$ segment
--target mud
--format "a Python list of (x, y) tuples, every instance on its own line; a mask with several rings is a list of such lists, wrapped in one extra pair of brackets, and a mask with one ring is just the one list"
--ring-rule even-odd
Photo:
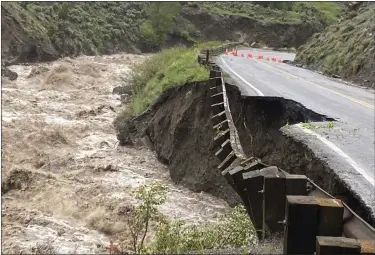
[(109, 56), (66, 58), (50, 63), (43, 63), (25, 66), (15, 65), (7, 67), (18, 74), (18, 80), (12, 80), (2, 77), (2, 210), (2, 252), (17, 254), (21, 251), (25, 254), (37, 251), (53, 251), (60, 254), (73, 253), (104, 253), (111, 239), (115, 242), (129, 242), (129, 237), (126, 222), (128, 213), (132, 206), (137, 204), (133, 190), (143, 184), (158, 181), (168, 186), (168, 201), (160, 209), (166, 216), (185, 220), (189, 223), (197, 223), (207, 221), (215, 221), (228, 207), (226, 202), (204, 193), (195, 193), (175, 183), (170, 179), (167, 167), (159, 162), (154, 152), (144, 147), (119, 147), (112, 121), (122, 108), (119, 95), (112, 95), (113, 89), (123, 84), (122, 78), (129, 73), (131, 64), (143, 61), (144, 56), (127, 54), (118, 54)]
[[(126, 140), (130, 133), (135, 138), (148, 137), (153, 145), (160, 161), (167, 164), (173, 181), (185, 185), (195, 191), (204, 191), (224, 199), (231, 205), (233, 205), (240, 202), (234, 191), (224, 180), (217, 167), (220, 163), (214, 155), (218, 148), (212, 143), (215, 135), (210, 119), (211, 115), (210, 108), (211, 100), (208, 94), (208, 86), (206, 82), (188, 84), (167, 90), (143, 115), (126, 124), (126, 129), (120, 127), (118, 138), (120, 142)], [(309, 110), (299, 103), (282, 98), (270, 97), (243, 97), (237, 87), (227, 84), (227, 93), (233, 119), (239, 134), (241, 144), (247, 156), (254, 156), (260, 158), (266, 164), (275, 165), (292, 174), (304, 174), (325, 190), (344, 201), (370, 224), (374, 224), (365, 207), (359, 203), (355, 196), (338, 179), (326, 163), (316, 157), (312, 151), (304, 144), (284, 135), (280, 129), (301, 122), (311, 122), (334, 121), (334, 119)], [(128, 131), (122, 133), (121, 129)]]
[(132, 140), (147, 137), (150, 141), (157, 154), (160, 161), (167, 165), (172, 179), (176, 184), (181, 184), (196, 192), (207, 192), (217, 197), (224, 199), (231, 205), (238, 204), (240, 200), (238, 196), (226, 182), (217, 167), (221, 163), (214, 155), (218, 148), (213, 142), (215, 134), (210, 120), (211, 112), (210, 106), (211, 101), (208, 91), (208, 84), (205, 82), (198, 82), (194, 83), (189, 83), (175, 88), (171, 88), (164, 92), (145, 113), (125, 125), (120, 123), (118, 126), (118, 138), (121, 143), (126, 142), (131, 132)]

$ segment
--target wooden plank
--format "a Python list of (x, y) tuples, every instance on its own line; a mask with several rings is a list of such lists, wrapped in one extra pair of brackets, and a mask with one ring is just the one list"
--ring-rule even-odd
[(229, 127), (228, 121), (226, 118), (225, 120), (219, 123), (214, 125), (213, 127), (214, 129), (223, 130), (221, 131), (228, 129)]
[(316, 239), (316, 255), (323, 255), (344, 254), (360, 254), (361, 251), (360, 242), (355, 239), (348, 238), (342, 237), (335, 237), (317, 236)]
[(325, 236), (338, 237), (342, 236), (343, 218), (344, 208), (341, 200), (337, 199), (319, 198), (315, 198), (319, 206), (319, 211), (317, 231), (317, 235), (321, 236)]
[[(245, 203), (245, 200), (243, 198), (243, 193), (244, 191), (240, 184), (241, 183), (235, 183), (234, 176), (230, 174), (230, 170), (234, 169), (235, 171), (239, 171), (243, 170), (243, 167), (239, 166), (235, 166), (237, 167), (229, 168), (228, 168), (223, 171), (222, 170), (222, 174), (226, 179), (227, 181), (234, 189), (240, 196), (244, 203)], [(246, 208), (246, 205), (245, 206)]]
[(225, 111), (223, 111), (211, 117), (211, 119), (215, 125), (219, 123), (220, 123), (226, 119), (226, 116)]
[(264, 222), (266, 226), (263, 226), (263, 230), (268, 230), (271, 234), (275, 232), (280, 232), (284, 230), (284, 225), (280, 224), (285, 218), (286, 182), (285, 175), (281, 173), (273, 176), (265, 176), (264, 181), (264, 190), (263, 196), (264, 202)]
[(285, 176), (286, 180), (286, 195), (307, 195), (307, 184), (308, 180), (306, 176), (304, 175), (295, 175), (289, 174)]
[(304, 196), (286, 196), (286, 222), (284, 240), (283, 254), (314, 254), (316, 246), (316, 238), (318, 218), (318, 209), (319, 207), (314, 197)]
[(219, 132), (214, 138), (214, 143), (218, 146), (220, 146), (223, 142), (224, 144), (225, 140), (230, 139), (230, 131), (228, 128), (227, 130)]
[(224, 102), (218, 102), (220, 103), (212, 104), (211, 107), (212, 113), (216, 115), (217, 114), (225, 110), (224, 106)]
[(251, 220), (257, 232), (258, 237), (261, 237), (262, 223), (263, 222), (262, 218), (262, 209), (263, 195), (261, 192), (263, 188), (263, 184), (264, 178), (259, 170), (248, 172), (242, 174), (244, 188), (246, 193), (244, 194), (246, 203), (248, 207), (248, 213)]
[(222, 171), (223, 170), (229, 167), (234, 161), (237, 158), (234, 152), (232, 151), (224, 160), (218, 167), (218, 169)]
[(360, 239), (357, 241), (359, 241), (361, 248), (361, 255), (375, 255), (375, 240), (366, 240)]

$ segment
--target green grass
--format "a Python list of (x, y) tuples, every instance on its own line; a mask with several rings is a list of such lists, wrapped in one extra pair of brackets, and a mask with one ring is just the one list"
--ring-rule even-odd
[(373, 61), (372, 55), (374, 51), (375, 43), (371, 32), (375, 19), (375, 7), (359, 9), (358, 15), (351, 15), (338, 24), (333, 24), (328, 27), (321, 33), (314, 36), (304, 45), (298, 49), (297, 55), (295, 61), (309, 66), (316, 69), (320, 69), (324, 73), (328, 75), (337, 74), (345, 78), (354, 77), (367, 65)]
[[(92, 55), (123, 51), (136, 51), (144, 48), (145, 41), (142, 37), (140, 28), (144, 22), (150, 18), (145, 11), (146, 2), (3, 2), (1, 6), (9, 11), (10, 17), (15, 19), (17, 24), (21, 24), (21, 30), (25, 30), (27, 34), (26, 38), (35, 39), (46, 42), (58, 51), (60, 55), (67, 56), (83, 54)], [(200, 6), (208, 12), (246, 17), (261, 21), (291, 24), (305, 22), (322, 22), (330, 23), (337, 19), (342, 9), (342, 4), (335, 2), (280, 2), (281, 4), (274, 2), (264, 2), (270, 6), (264, 6), (258, 2), (181, 2), (181, 4)], [(175, 35), (180, 36), (191, 42), (199, 42), (204, 39), (191, 22), (178, 13), (169, 32)], [(157, 51), (163, 45), (156, 45), (147, 50)], [(20, 46), (25, 38), (18, 39)]]
[(343, 5), (338, 2), (304, 2), (305, 5), (309, 5), (318, 10), (324, 15), (324, 20), (327, 21), (328, 24), (331, 24), (336, 21), (340, 16), (343, 10)]
[(28, 33), (32, 38), (36, 38), (44, 40), (50, 40), (55, 48), (64, 55), (75, 55), (81, 53), (87, 54), (108, 53), (115, 48), (126, 49), (138, 40), (139, 26), (144, 19), (143, 3), (133, 2), (58, 2), (4, 2), (1, 6), (8, 10), (10, 14)]
[(142, 113), (162, 92), (168, 88), (184, 84), (188, 82), (199, 81), (208, 79), (209, 73), (206, 68), (198, 64), (197, 59), (197, 53), (202, 49), (221, 45), (223, 43), (217, 42), (207, 42), (195, 46), (191, 48), (181, 47), (176, 47), (164, 50), (148, 59), (144, 62), (138, 65), (132, 66), (132, 75), (129, 82), (133, 87), (133, 96), (131, 104), (134, 116)]
[(220, 14), (233, 15), (245, 17), (261, 21), (265, 21), (277, 23), (285, 23), (292, 24), (304, 22), (320, 22), (326, 24), (330, 24), (338, 19), (344, 8), (344, 4), (337, 2), (260, 2), (196, 2), (206, 10)]

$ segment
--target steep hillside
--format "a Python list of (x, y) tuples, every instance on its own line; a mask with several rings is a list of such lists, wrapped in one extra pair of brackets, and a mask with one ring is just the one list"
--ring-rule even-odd
[(322, 33), (316, 34), (304, 45), (298, 49), (298, 53), (296, 57), (296, 62), (306, 65), (311, 68), (322, 72), (329, 75), (335, 74), (354, 82), (359, 83), (367, 87), (375, 88), (375, 3), (370, 3), (362, 2), (353, 6), (343, 20), (326, 28)]
[(338, 19), (345, 5), (338, 3), (325, 3), (267, 2), (157, 2), (153, 3), (141, 2), (2, 2), (2, 58), (9, 60), (17, 59), (18, 62), (49, 60), (65, 56), (108, 54), (121, 51), (134, 52), (154, 52), (166, 47), (177, 45), (185, 45), (190, 46), (198, 42), (213, 40), (236, 40), (249, 43), (258, 42), (274, 47), (297, 47), (304, 43), (313, 33), (321, 31), (326, 25)]
[(46, 60), (55, 59), (61, 55), (69, 55), (73, 56), (81, 54), (93, 55), (99, 53), (110, 53), (118, 51), (134, 51), (133, 45), (137, 40), (137, 32), (143, 16), (143, 3), (133, 2), (78, 2), (74, 3), (64, 2), (2, 2), (2, 57), (9, 59), (18, 57), (22, 52), (20, 61)]

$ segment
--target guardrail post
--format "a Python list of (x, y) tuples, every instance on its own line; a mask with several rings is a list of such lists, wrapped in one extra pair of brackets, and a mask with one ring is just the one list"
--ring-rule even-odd
[(278, 168), (273, 166), (267, 167), (260, 170), (255, 170), (242, 173), (244, 192), (244, 196), (246, 196), (248, 208), (249, 208), (248, 212), (251, 219), (257, 232), (259, 238), (264, 239), (264, 234), (263, 229), (264, 223), (263, 218), (264, 220), (263, 211), (264, 205), (263, 201), (264, 175), (276, 175), (278, 172)]
[(308, 191), (307, 190), (307, 186), (308, 180), (306, 176), (304, 175), (299, 175), (289, 174), (285, 176), (286, 180), (286, 195), (307, 195)]
[(285, 213), (286, 195), (297, 195), (302, 196), (307, 195), (307, 177), (303, 175), (296, 175), (286, 174), (280, 171), (276, 176), (265, 176), (264, 183), (264, 220), (263, 231), (267, 230), (271, 233), (277, 232), (281, 232), (284, 230), (285, 218)]
[(331, 236), (333, 237), (342, 235), (342, 225), (344, 208), (342, 203), (339, 199), (322, 198), (318, 198), (310, 196), (287, 196), (286, 215), (286, 221), (284, 241), (284, 254), (314, 254), (316, 247), (316, 236)]
[(267, 229), (271, 233), (276, 232), (280, 232), (284, 229), (284, 225), (279, 223), (284, 220), (285, 216), (285, 210), (286, 188), (286, 182), (285, 175), (281, 172), (274, 175), (269, 175), (264, 177), (264, 185), (263, 189), (264, 191), (263, 195), (264, 205), (263, 213), (264, 211), (263, 220), (263, 232), (265, 233)]
[(316, 243), (315, 241), (316, 235), (316, 228), (318, 221), (318, 205), (314, 197), (304, 196), (286, 196), (286, 220), (284, 241), (283, 252), (284, 255), (295, 254), (314, 254), (315, 247)]
[(361, 254), (361, 248), (360, 243), (356, 239), (352, 239), (343, 237), (332, 237), (318, 236), (316, 239), (316, 255), (323, 255), (344, 254)]
[(375, 255), (375, 240), (366, 240), (358, 239), (359, 242), (361, 247), (361, 254), (364, 255)]
[(343, 218), (344, 208), (341, 200), (335, 199), (319, 198), (315, 198), (319, 206), (319, 213), (318, 218), (319, 220), (317, 228), (317, 235), (322, 236), (328, 236), (337, 237), (342, 235)]

